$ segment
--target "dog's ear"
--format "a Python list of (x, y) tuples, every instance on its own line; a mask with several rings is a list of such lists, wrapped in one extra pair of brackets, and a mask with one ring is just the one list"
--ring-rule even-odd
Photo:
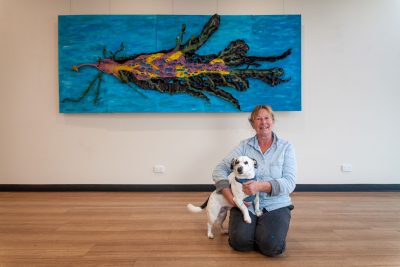
[(252, 159), (254, 163), (254, 168), (257, 168), (258, 166), (258, 164), (256, 160), (252, 158)]
[(236, 158), (234, 158), (231, 160), (230, 169), (233, 170), (234, 169), (234, 165), (235, 165)]

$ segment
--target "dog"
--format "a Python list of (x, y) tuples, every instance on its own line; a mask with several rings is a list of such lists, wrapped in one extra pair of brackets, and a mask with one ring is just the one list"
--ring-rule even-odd
[[(242, 189), (242, 184), (249, 181), (256, 180), (255, 174), (255, 170), (257, 167), (257, 160), (244, 156), (240, 156), (231, 160), (231, 172), (228, 177), (236, 206), (241, 210), (245, 222), (250, 224), (251, 220), (248, 209), (244, 202), (253, 202), (255, 207), (256, 216), (261, 216), (262, 212), (260, 209), (259, 198), (258, 193), (252, 196), (249, 196), (244, 193)], [(232, 206), (225, 198), (223, 194), (213, 191), (205, 202), (199, 207), (189, 203), (187, 206), (188, 210), (194, 213), (198, 213), (205, 209), (207, 210), (208, 220), (207, 226), (208, 232), (207, 231), (208, 238), (213, 239), (214, 237), (213, 230), (213, 226), (218, 222), (222, 233), (228, 233), (228, 230), (223, 227), (224, 222), (228, 211)]]

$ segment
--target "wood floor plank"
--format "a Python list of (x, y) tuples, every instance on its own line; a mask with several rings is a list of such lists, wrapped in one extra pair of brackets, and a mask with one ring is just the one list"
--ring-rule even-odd
[(215, 240), (209, 240), (206, 236), (206, 214), (190, 214), (186, 209), (186, 203), (201, 204), (208, 196), (208, 192), (161, 192), (142, 193), (134, 192), (0, 192), (0, 267), (27, 266), (129, 266), (140, 267), (163, 266), (185, 266), (191, 267), (217, 266), (242, 267), (245, 263), (259, 266), (306, 267), (356, 267), (360, 266), (377, 267), (400, 267), (400, 193), (395, 192), (319, 193), (298, 192), (293, 194), (295, 207), (287, 240), (287, 250), (284, 256), (273, 258), (265, 257), (256, 252), (243, 253), (234, 251), (228, 246), (228, 236), (217, 234)]

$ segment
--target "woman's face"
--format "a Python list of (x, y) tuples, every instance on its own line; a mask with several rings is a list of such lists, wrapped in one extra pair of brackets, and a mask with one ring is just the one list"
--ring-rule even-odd
[(274, 125), (274, 122), (270, 113), (265, 109), (260, 109), (257, 115), (254, 120), (252, 125), (256, 132), (257, 136), (262, 137), (270, 136), (272, 134), (272, 130)]

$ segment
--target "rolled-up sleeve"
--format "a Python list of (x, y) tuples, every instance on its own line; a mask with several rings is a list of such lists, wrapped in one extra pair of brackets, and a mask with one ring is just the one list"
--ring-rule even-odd
[(215, 183), (216, 189), (218, 192), (225, 188), (229, 188), (229, 185), (228, 176), (230, 172), (230, 167), (228, 162), (227, 164), (227, 158), (224, 158), (216, 167), (213, 171), (212, 176), (212, 178)]
[(282, 177), (277, 179), (271, 180), (270, 182), (272, 187), (271, 196), (275, 196), (285, 194), (289, 194), (293, 192), (295, 188), (296, 184), (297, 174), (297, 166), (295, 153), (293, 145), (288, 144), (285, 150), (283, 166), (282, 167)]

